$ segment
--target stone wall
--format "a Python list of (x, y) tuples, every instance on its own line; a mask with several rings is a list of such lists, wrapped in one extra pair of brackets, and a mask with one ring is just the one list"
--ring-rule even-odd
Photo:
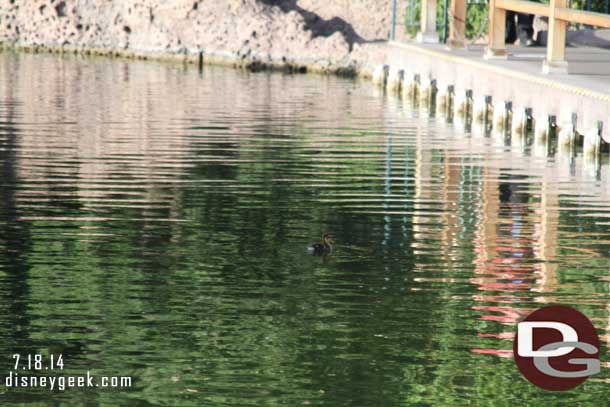
[(185, 54), (203, 51), (209, 55), (223, 55), (231, 59), (270, 61), (297, 61), (304, 63), (336, 64), (347, 60), (355, 45), (388, 37), (391, 6), (391, 0), (124, 0), (0, 0), (0, 42), (26, 46), (68, 47), (113, 49), (148, 53)]
[[(330, 20), (334, 18), (340, 18), (350, 23), (356, 32), (365, 40), (386, 40), (389, 38), (391, 23), (391, 0), (299, 0), (298, 3), (303, 8), (315, 13), (324, 19)], [(399, 18), (403, 18), (405, 7), (398, 7)], [(402, 4), (407, 2), (398, 0), (398, 4)]]

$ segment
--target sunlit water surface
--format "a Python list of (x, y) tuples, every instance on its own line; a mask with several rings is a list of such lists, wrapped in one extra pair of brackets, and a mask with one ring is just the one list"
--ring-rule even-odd
[[(606, 355), (610, 326), (610, 202), (608, 165), (552, 152), (523, 140), (473, 134), (368, 85), (338, 78), (257, 73), (156, 63), (0, 54), (0, 376), (12, 370), (12, 354), (63, 354), (65, 369), (50, 375), (117, 375), (133, 377), (132, 389), (71, 389), (63, 391), (1, 387), (1, 406), (293, 406), (606, 405), (610, 389)], [(602, 372), (573, 391), (552, 394), (535, 388), (522, 378), (512, 360), (512, 335), (517, 321), (536, 307), (558, 303), (574, 306), (592, 319), (602, 340)], [(327, 257), (310, 257), (305, 248), (327, 231), (334, 235), (335, 250)]]

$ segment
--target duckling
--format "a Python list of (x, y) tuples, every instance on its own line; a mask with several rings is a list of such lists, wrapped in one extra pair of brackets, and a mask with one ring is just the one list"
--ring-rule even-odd
[(325, 233), (323, 236), (323, 243), (316, 243), (308, 247), (308, 251), (312, 254), (317, 255), (327, 254), (331, 252), (332, 248), (332, 237), (330, 233)]

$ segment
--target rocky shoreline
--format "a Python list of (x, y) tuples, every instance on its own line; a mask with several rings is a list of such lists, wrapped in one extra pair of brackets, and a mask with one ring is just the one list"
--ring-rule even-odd
[(182, 61), (190, 63), (218, 64), (253, 70), (271, 69), (293, 72), (312, 72), (369, 76), (373, 67), (383, 60), (383, 40), (387, 38), (389, 30), (388, 20), (390, 16), (388, 6), (372, 0), (335, 1), (307, 0), (181, 0), (165, 3), (159, 0), (129, 0), (122, 2), (109, 2), (102, 0), (66, 0), (28, 1), (0, 0), (0, 47), (32, 52), (48, 52), (116, 56), (131, 58)]

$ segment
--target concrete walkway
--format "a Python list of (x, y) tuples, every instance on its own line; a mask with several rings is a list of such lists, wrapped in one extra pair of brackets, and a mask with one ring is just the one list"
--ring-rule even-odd
[(610, 50), (588, 47), (570, 47), (566, 48), (569, 75), (546, 75), (541, 72), (542, 63), (545, 57), (546, 47), (534, 47), (530, 48), (518, 47), (509, 48), (509, 56), (507, 60), (484, 60), (482, 56), (484, 52), (484, 46), (476, 45), (466, 50), (448, 51), (441, 46), (430, 46), (441, 52), (445, 52), (468, 59), (479, 60), (492, 66), (521, 72), (549, 80), (555, 80), (560, 83), (588, 89), (594, 91), (610, 94)]
[(527, 107), (532, 109), (534, 117), (546, 114), (555, 115), (558, 123), (570, 121), (573, 114), (577, 115), (577, 129), (582, 135), (600, 121), (604, 123), (603, 137), (606, 142), (610, 141), (610, 51), (598, 48), (582, 47), (571, 47), (567, 49), (568, 75), (546, 75), (542, 73), (542, 64), (545, 54), (545, 47), (523, 48), (509, 48), (509, 57), (505, 60), (487, 60), (483, 59), (484, 45), (473, 45), (461, 50), (446, 50), (445, 45), (389, 42), (390, 50), (386, 62), (392, 68), (404, 69), (408, 74), (417, 73), (423, 78), (431, 78), (436, 80), (439, 89), (453, 84), (457, 92), (464, 90), (472, 90), (473, 96), (492, 96), (494, 102), (511, 101), (514, 108)]

